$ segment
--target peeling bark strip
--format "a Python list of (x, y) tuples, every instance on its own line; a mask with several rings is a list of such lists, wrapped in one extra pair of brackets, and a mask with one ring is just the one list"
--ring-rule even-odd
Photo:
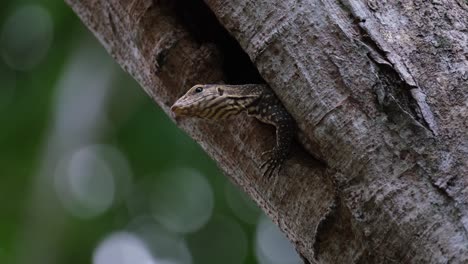
[[(259, 154), (274, 141), (273, 129), (239, 116), (234, 122), (209, 123), (197, 120), (182, 120), (177, 124), (198, 141), (229, 177), (248, 193), (279, 226), (295, 244), (303, 257), (313, 263), (468, 263), (468, 89), (468, 7), (466, 1), (457, 0), (439, 1), (307, 0), (206, 0), (207, 8), (202, 1), (96, 0), (67, 0), (74, 10), (99, 39), (110, 53), (142, 86), (145, 90), (166, 112), (175, 99), (195, 83), (213, 83), (222, 81), (246, 83), (263, 78), (272, 88), (296, 120), (305, 136), (314, 142), (329, 167), (324, 168), (312, 162), (309, 156), (298, 150), (285, 165), (281, 175), (270, 181), (261, 178)], [(258, 68), (261, 78), (247, 60), (239, 60), (228, 54), (243, 54), (242, 48)], [(212, 17), (212, 11), (222, 26), (204, 17)], [(229, 31), (241, 47), (224, 31), (223, 27)], [(188, 7), (198, 9), (195, 14)], [(248, 68), (251, 75), (242, 71)]]

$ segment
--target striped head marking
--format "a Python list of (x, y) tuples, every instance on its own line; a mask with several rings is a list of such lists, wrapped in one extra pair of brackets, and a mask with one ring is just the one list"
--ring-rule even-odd
[(224, 85), (217, 85), (196, 85), (189, 89), (187, 93), (177, 100), (171, 108), (176, 116), (186, 116), (210, 119), (222, 119), (238, 113), (245, 109), (237, 102), (236, 98), (229, 94)]

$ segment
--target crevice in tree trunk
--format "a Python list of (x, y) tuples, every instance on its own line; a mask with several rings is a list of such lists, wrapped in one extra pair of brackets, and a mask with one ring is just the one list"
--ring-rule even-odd
[(240, 46), (238, 43), (219, 22), (213, 13), (205, 3), (201, 0), (160, 0), (161, 4), (167, 7), (167, 12), (172, 12), (179, 22), (189, 33), (192, 38), (200, 44), (214, 44), (222, 57), (222, 70), (224, 74), (224, 82), (231, 84), (265, 83), (254, 64), (251, 61), (249, 57)]
[(376, 84), (374, 87), (378, 102), (382, 109), (389, 117), (392, 122), (396, 123), (400, 123), (403, 115), (405, 119), (410, 120), (416, 130), (424, 133), (420, 128), (424, 128), (430, 130), (435, 136), (438, 130), (430, 124), (425, 118), (417, 99), (413, 95), (412, 90), (416, 89), (420, 90), (420, 88), (411, 84), (404, 79), (395, 67), (386, 57), (386, 52), (382, 50), (379, 46), (365, 31), (361, 24), (367, 21), (363, 19), (357, 23), (361, 32), (360, 39), (356, 41), (367, 50), (367, 55), (374, 64), (380, 83)]
[(320, 246), (322, 242), (326, 240), (333, 228), (337, 223), (339, 215), (340, 205), (341, 205), (339, 199), (341, 198), (337, 195), (335, 195), (335, 201), (329, 209), (329, 211), (323, 216), (322, 216), (321, 220), (318, 225), (316, 231), (316, 236), (314, 240), (313, 249), (315, 261), (316, 259), (317, 261), (320, 253)]
[[(345, 10), (354, 18), (354, 22), (357, 26), (356, 28), (359, 33), (357, 42), (363, 46), (368, 50), (367, 56), (373, 61), (381, 84), (374, 87), (380, 104), (391, 119), (397, 116), (391, 113), (399, 112), (409, 116), (417, 123), (423, 127), (428, 129), (436, 137), (438, 133), (438, 128), (431, 110), (425, 99), (425, 95), (403, 62), (396, 61), (395, 56), (388, 56), (393, 52), (382, 46), (381, 42), (378, 38), (374, 37), (373, 25), (368, 25), (367, 18), (359, 14), (351, 8), (350, 10)], [(351, 3), (346, 4), (351, 6)]]

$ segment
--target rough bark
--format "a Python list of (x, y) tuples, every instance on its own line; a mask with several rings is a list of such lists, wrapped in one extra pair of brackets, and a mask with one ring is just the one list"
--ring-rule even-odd
[[(244, 117), (218, 123), (192, 119), (178, 120), (177, 124), (196, 140), (230, 178), (252, 197), (286, 234), (306, 259), (315, 263), (468, 263), (468, 30), (468, 7), (466, 1), (458, 0), (439, 1), (289, 0), (205, 0), (208, 6), (221, 24), (234, 37), (298, 123), (303, 132), (315, 146), (314, 155), (326, 160), (327, 166), (322, 166), (297, 147), (279, 176), (269, 180), (260, 177), (260, 154), (274, 143), (273, 129)], [(193, 84), (224, 81), (251, 82), (256, 73), (235, 74), (251, 66), (248, 62), (230, 61), (229, 53), (237, 50), (219, 36), (226, 33), (207, 24), (214, 24), (201, 1), (99, 0), (66, 0), (111, 54), (142, 86), (168, 115), (170, 105)]]

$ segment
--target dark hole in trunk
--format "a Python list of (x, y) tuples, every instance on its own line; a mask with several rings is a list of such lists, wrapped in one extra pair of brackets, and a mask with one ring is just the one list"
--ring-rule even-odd
[(239, 44), (219, 22), (213, 13), (205, 3), (201, 0), (163, 0), (164, 5), (174, 12), (181, 23), (198, 43), (212, 43), (216, 45), (223, 57), (223, 71), (226, 77), (225, 81), (230, 84), (265, 83), (255, 66), (251, 61), (249, 57), (243, 50)]

